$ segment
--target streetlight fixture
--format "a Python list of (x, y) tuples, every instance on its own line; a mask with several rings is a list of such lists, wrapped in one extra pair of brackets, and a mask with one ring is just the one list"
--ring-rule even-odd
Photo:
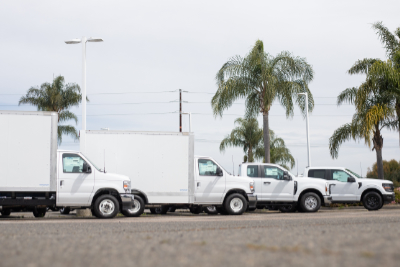
[(311, 160), (310, 149), (309, 132), (309, 126), (308, 109), (308, 94), (306, 93), (299, 93), (299, 95), (305, 95), (306, 114), (306, 126), (307, 144), (307, 153), (308, 163), (308, 167), (311, 167)]
[(83, 37), (80, 39), (74, 39), (66, 41), (64, 42), (67, 44), (75, 44), (82, 43), (82, 62), (83, 66), (82, 67), (82, 123), (80, 136), (81, 138), (80, 145), (82, 153), (83, 152), (85, 152), (85, 141), (86, 119), (86, 42), (103, 42), (103, 39), (99, 38), (94, 38), (90, 37), (90, 38)]

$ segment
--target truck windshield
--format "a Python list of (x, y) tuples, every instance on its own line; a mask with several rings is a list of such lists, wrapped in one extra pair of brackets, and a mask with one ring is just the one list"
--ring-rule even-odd
[(357, 178), (361, 178), (361, 176), (360, 176), (354, 172), (348, 169), (345, 170), (349, 172)]
[(83, 154), (83, 155), (87, 161), (89, 161), (91, 165), (97, 169), (98, 171), (103, 172), (103, 170), (97, 167), (87, 156)]

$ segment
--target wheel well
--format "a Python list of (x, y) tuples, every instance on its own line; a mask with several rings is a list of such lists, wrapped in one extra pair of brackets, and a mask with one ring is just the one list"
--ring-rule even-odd
[(120, 207), (122, 207), (122, 201), (120, 195), (118, 191), (112, 188), (101, 188), (103, 189), (99, 189), (95, 194), (92, 200), (92, 206), (93, 206), (96, 199), (102, 195), (106, 195), (107, 194), (112, 195), (117, 198), (117, 199), (119, 203)]
[(233, 189), (229, 190), (226, 194), (223, 202), (225, 202), (225, 199), (230, 195), (236, 193), (238, 193), (244, 196), (247, 201), (249, 201), (248, 198), (248, 197), (245, 191), (241, 189)]
[(300, 195), (299, 196), (298, 201), (299, 203), (301, 199), (304, 194), (311, 192), (315, 193), (320, 197), (321, 201), (321, 205), (322, 205), (326, 204), (324, 202), (324, 198), (322, 194), (318, 190), (314, 189), (307, 189), (303, 191), (302, 191)]
[(383, 197), (381, 192), (377, 189), (372, 188), (370, 189), (366, 189), (362, 194), (360, 200), (361, 203), (366, 193), (370, 192), (374, 191), (372, 192), (377, 192), (381, 197), (383, 202)]
[(134, 189), (132, 190), (131, 191), (132, 195), (133, 194), (141, 197), (145, 203), (143, 204), (148, 204), (149, 202), (147, 197), (146, 194), (139, 190)]

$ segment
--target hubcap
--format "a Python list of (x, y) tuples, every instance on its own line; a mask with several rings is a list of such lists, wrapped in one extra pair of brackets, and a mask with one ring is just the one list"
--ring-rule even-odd
[(306, 198), (305, 202), (305, 206), (308, 210), (312, 210), (316, 208), (318, 203), (317, 199), (315, 197), (311, 196), (310, 196)]
[(376, 207), (379, 203), (379, 201), (377, 197), (375, 196), (370, 196), (369, 198), (368, 196), (367, 202), (370, 207)]
[(133, 208), (128, 210), (129, 213), (137, 213), (140, 209), (141, 208), (140, 203), (138, 200), (134, 199)]
[(214, 206), (208, 206), (207, 209), (209, 212), (216, 212), (216, 207)]
[(230, 203), (230, 205), (231, 209), (235, 212), (239, 212), (243, 207), (243, 201), (239, 198), (233, 198)]
[(115, 207), (114, 202), (108, 199), (104, 199), (100, 204), (99, 206), (99, 210), (105, 215), (109, 215), (113, 213)]

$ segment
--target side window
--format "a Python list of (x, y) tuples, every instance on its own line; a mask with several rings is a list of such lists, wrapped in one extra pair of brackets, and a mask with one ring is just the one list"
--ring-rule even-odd
[(63, 171), (65, 173), (82, 173), (84, 160), (79, 156), (75, 154), (64, 154), (62, 155)]
[(325, 179), (325, 170), (320, 170), (314, 169), (316, 170), (309, 170), (308, 173), (308, 177), (315, 178), (320, 178)]
[(340, 170), (331, 170), (332, 180), (335, 180), (343, 182), (347, 182), (349, 176), (350, 178), (351, 176), (349, 174), (344, 171)]
[(216, 171), (218, 166), (212, 161), (207, 159), (200, 159), (198, 160), (199, 174), (201, 176), (217, 176), (217, 172)]
[(251, 166), (247, 166), (247, 176), (250, 177), (261, 177), (258, 174), (258, 165), (249, 165)]
[(281, 169), (276, 167), (270, 166), (264, 166), (264, 177), (267, 178), (273, 178), (279, 180), (283, 180), (283, 175), (284, 171)]

